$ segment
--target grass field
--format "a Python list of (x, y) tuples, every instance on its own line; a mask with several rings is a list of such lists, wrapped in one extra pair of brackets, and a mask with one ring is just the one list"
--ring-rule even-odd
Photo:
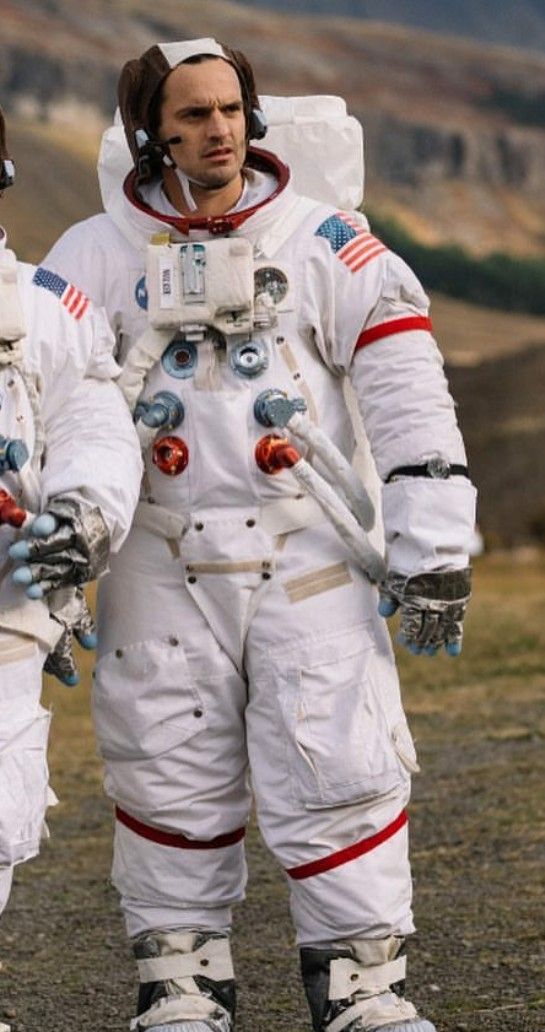
[[(457, 661), (399, 656), (406, 705), (419, 750), (422, 772), (415, 780), (410, 815), (418, 933), (409, 948), (409, 994), (441, 1032), (538, 1032), (545, 1030), (544, 946), (545, 774), (545, 557), (536, 556), (528, 563), (492, 555), (476, 562), (475, 593), (468, 618), (464, 653)], [(52, 838), (38, 859), (18, 870), (13, 897), (0, 930), (0, 1017), (11, 1021), (14, 1032), (126, 1030), (132, 1014), (136, 982), (109, 878), (111, 809), (102, 797), (88, 709), (89, 661), (84, 685), (75, 691), (48, 684), (45, 695), (55, 712), (50, 753), (53, 785), (63, 801), (51, 814)], [(250, 886), (247, 902), (237, 911), (234, 941), (240, 988), (238, 1032), (308, 1032), (309, 1024), (299, 983), (284, 880), (260, 844), (255, 827), (249, 836)]]

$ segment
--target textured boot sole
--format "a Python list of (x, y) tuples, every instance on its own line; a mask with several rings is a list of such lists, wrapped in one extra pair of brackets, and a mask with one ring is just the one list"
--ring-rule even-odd
[(432, 1023), (425, 1019), (417, 1019), (387, 1025), (367, 1030), (367, 1032), (438, 1032)]
[(164, 1025), (151, 1027), (145, 1032), (219, 1032), (219, 1027), (216, 1022), (212, 1023), (197, 1020), (193, 1021), (186, 1021), (171, 1023)]

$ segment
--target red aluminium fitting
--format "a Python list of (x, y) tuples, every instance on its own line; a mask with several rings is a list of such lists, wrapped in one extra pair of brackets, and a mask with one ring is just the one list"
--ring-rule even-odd
[(0, 524), (7, 524), (17, 528), (22, 526), (25, 521), (27, 515), (26, 511), (18, 506), (14, 498), (6, 490), (0, 490)]
[(174, 436), (167, 436), (156, 441), (153, 447), (152, 457), (153, 463), (157, 466), (160, 471), (169, 476), (176, 476), (182, 473), (188, 465), (189, 459), (189, 450), (187, 445), (181, 438)]
[(255, 458), (258, 466), (265, 474), (275, 474), (284, 469), (293, 467), (301, 458), (300, 454), (287, 438), (274, 434), (270, 434), (262, 438), (257, 442), (255, 450)]

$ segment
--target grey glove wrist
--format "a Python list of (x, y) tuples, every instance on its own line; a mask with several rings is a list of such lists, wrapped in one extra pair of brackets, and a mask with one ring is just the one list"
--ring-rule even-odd
[(399, 606), (401, 611), (400, 641), (412, 651), (434, 654), (442, 645), (452, 655), (460, 654), (463, 635), (463, 620), (471, 592), (471, 569), (467, 567), (459, 570), (434, 571), (408, 576), (394, 572), (390, 573), (380, 588), (381, 603), (379, 609), (383, 615), (390, 616)]
[(95, 624), (82, 590), (78, 588), (53, 591), (49, 597), (50, 615), (63, 629), (56, 645), (46, 658), (43, 670), (53, 675), (65, 685), (74, 686), (79, 682), (79, 675), (73, 653), (73, 637), (86, 649), (95, 649), (97, 642)]

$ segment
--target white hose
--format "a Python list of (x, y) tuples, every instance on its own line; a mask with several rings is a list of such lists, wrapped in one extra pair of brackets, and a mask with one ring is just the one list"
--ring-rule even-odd
[(349, 462), (337, 447), (320, 428), (313, 424), (307, 416), (296, 412), (288, 421), (287, 426), (292, 433), (304, 441), (321, 461), (341, 488), (346, 497), (349, 506), (365, 531), (370, 531), (375, 523), (375, 512), (372, 500), (357, 474)]
[(378, 583), (384, 579), (387, 571), (383, 558), (371, 544), (359, 523), (331, 486), (306, 460), (301, 458), (290, 468), (299, 483), (319, 504), (372, 582)]

